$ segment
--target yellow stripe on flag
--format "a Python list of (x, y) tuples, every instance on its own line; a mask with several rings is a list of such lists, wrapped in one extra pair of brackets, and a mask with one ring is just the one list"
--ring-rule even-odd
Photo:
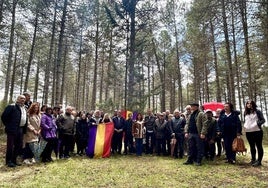
[(98, 158), (102, 157), (104, 145), (105, 135), (105, 124), (103, 123), (100, 124), (96, 126), (98, 126), (97, 128), (96, 139), (94, 151), (94, 158)]

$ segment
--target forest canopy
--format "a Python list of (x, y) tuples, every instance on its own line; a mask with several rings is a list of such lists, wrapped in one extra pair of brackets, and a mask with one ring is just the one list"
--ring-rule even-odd
[(149, 107), (155, 111), (161, 111), (178, 109), (182, 111), (189, 102), (196, 101), (201, 104), (212, 101), (225, 102), (230, 101), (242, 112), (246, 100), (253, 99), (267, 112), (268, 50), (268, 0), (235, 0), (231, 1), (219, 0), (91, 0), (0, 0), (0, 42), (1, 90), (3, 94), (3, 105), (12, 102), (18, 94), (28, 91), (32, 93), (32, 100), (52, 106), (62, 104), (71, 105), (80, 110), (90, 110), (98, 108), (108, 111), (116, 109), (144, 110)]

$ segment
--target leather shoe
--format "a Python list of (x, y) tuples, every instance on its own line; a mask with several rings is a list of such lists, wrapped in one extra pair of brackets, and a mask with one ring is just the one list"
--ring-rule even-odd
[(7, 166), (12, 168), (17, 166), (15, 165), (17, 164), (15, 164), (11, 162), (10, 161), (7, 165)]
[(257, 167), (262, 165), (261, 162), (257, 161), (251, 165), (254, 167)]

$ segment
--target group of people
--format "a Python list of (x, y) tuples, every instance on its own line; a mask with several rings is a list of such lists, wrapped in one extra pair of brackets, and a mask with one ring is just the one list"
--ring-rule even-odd
[[(69, 158), (76, 145), (76, 149), (77, 155), (85, 155), (89, 137), (89, 130), (91, 126), (97, 126), (101, 123), (113, 122), (114, 128), (111, 145), (111, 155), (118, 154), (126, 154), (135, 154), (140, 157), (143, 153), (152, 155), (152, 154), (182, 158), (187, 154), (187, 159), (184, 165), (189, 165), (193, 164), (200, 166), (204, 157), (210, 160), (214, 160), (216, 153), (216, 144), (218, 149), (217, 154), (220, 157), (223, 147), (225, 150), (226, 162), (232, 164), (236, 164), (236, 154), (232, 149), (232, 143), (235, 138), (242, 136), (242, 124), (239, 117), (240, 112), (236, 111), (231, 103), (224, 103), (224, 109), (217, 110), (215, 114), (211, 109), (201, 110), (198, 103), (192, 103), (188, 105), (183, 113), (178, 110), (174, 110), (173, 114), (168, 111), (154, 114), (151, 109), (148, 109), (144, 117), (142, 113), (129, 113), (126, 118), (122, 117), (122, 111), (116, 110), (112, 116), (99, 110), (88, 112), (82, 111), (78, 112), (70, 106), (66, 107), (65, 112), (59, 107), (52, 108), (45, 105), (41, 107), (39, 103), (30, 101), (30, 96), (28, 92), (18, 96), (15, 104), (11, 104), (7, 106), (1, 116), (7, 136), (6, 163), (7, 167), (15, 167), (19, 165), (17, 158), (21, 154), (24, 163), (29, 164), (39, 162), (53, 162), (52, 155), (53, 150), (57, 158)], [(263, 133), (261, 126), (264, 124), (265, 120), (262, 113), (257, 107), (254, 101), (248, 101), (245, 106), (244, 117), (245, 120), (244, 125), (246, 136), (250, 146), (251, 159), (250, 164), (253, 166), (260, 166), (263, 158), (263, 149), (262, 145)], [(258, 158), (256, 158), (256, 147), (258, 152)]]

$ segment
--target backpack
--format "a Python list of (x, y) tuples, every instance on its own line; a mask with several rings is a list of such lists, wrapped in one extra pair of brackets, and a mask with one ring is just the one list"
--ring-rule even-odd
[(242, 153), (243, 155), (244, 151), (246, 155), (247, 150), (244, 143), (243, 139), (239, 137), (236, 137), (233, 141), (232, 146), (232, 150), (237, 153)]

